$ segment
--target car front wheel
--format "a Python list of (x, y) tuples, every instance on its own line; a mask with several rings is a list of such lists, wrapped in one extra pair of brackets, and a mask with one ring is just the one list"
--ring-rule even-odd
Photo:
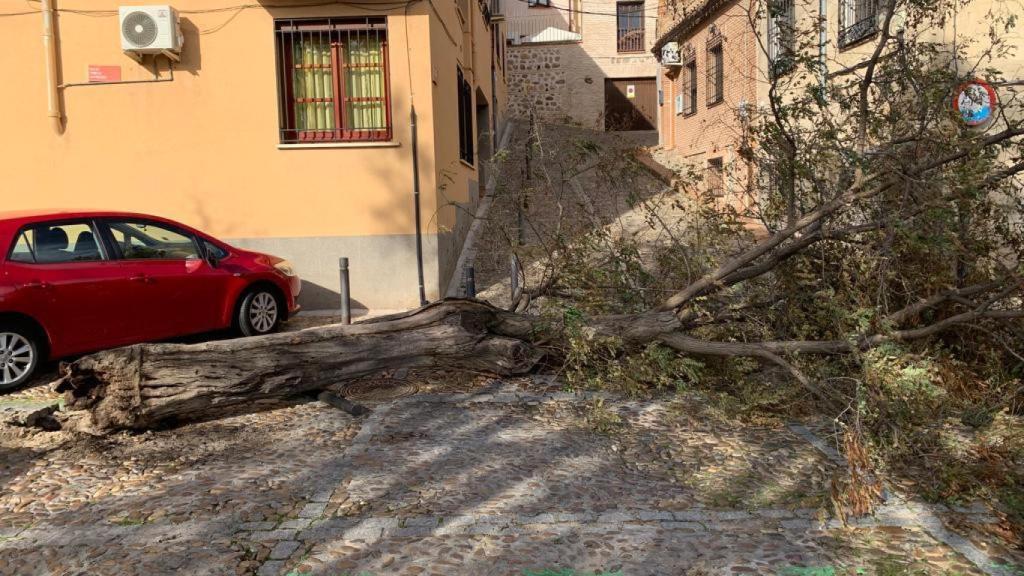
[(39, 346), (34, 335), (29, 331), (17, 326), (0, 324), (0, 391), (13, 389), (23, 384), (32, 377), (39, 363)]
[(242, 301), (238, 313), (238, 324), (239, 330), (243, 336), (257, 336), (275, 332), (280, 326), (282, 319), (282, 308), (279, 300), (274, 293), (267, 289), (258, 288), (249, 292)]

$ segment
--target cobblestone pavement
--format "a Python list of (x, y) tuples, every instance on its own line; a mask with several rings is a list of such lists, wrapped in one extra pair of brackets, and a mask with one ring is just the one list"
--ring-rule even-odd
[[(423, 393), (398, 399), (368, 402), (374, 412), (361, 420), (314, 402), (142, 434), (91, 440), (0, 425), (0, 574), (108, 574), (413, 575), (519, 575), (566, 569), (634, 575), (731, 574), (1021, 574), (1022, 557), (995, 542), (976, 544), (953, 533), (946, 525), (982, 525), (996, 521), (982, 505), (954, 510), (928, 507), (894, 498), (874, 516), (845, 527), (825, 516), (830, 478), (841, 462), (805, 426), (727, 426), (693, 418), (675, 401), (604, 401), (623, 423), (613, 431), (598, 432), (591, 418), (590, 400), (564, 393), (527, 391), (512, 384), (497, 382), (475, 394)], [(0, 421), (16, 418), (21, 405), (42, 392), (0, 397)]]

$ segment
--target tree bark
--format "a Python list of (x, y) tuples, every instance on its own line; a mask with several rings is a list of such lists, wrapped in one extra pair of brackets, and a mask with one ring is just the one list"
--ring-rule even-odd
[(526, 373), (538, 363), (544, 353), (523, 337), (537, 332), (532, 326), (501, 310), (479, 301), (447, 300), (407, 313), (349, 326), (339, 325), (253, 338), (210, 342), (196, 345), (168, 344), (142, 344), (101, 352), (63, 366), (56, 390), (64, 393), (66, 427), (97, 434), (123, 429), (146, 429), (166, 422), (213, 418), (237, 408), (273, 403), (387, 369), (406, 367), (485, 371), (505, 376)]
[[(126, 429), (147, 429), (169, 422), (217, 418), (243, 409), (254, 410), (391, 368), (442, 368), (449, 371), (485, 371), (504, 377), (531, 372), (548, 353), (561, 354), (565, 345), (565, 325), (549, 318), (512, 313), (477, 300), (447, 299), (412, 311), (352, 325), (337, 325), (269, 336), (195, 344), (141, 344), (94, 354), (62, 367), (56, 390), (64, 393), (65, 412), (58, 416), (66, 428), (96, 434)], [(686, 334), (699, 325), (687, 323), (691, 315), (665, 311), (591, 317), (580, 328), (590, 337), (616, 337), (626, 349), (635, 349), (656, 341), (685, 354), (700, 356), (749, 356), (786, 368), (800, 384), (824, 400), (827, 394), (782, 355), (792, 354), (846, 354), (891, 341), (905, 341), (932, 336), (950, 328), (986, 319), (1014, 319), (1024, 316), (1024, 310), (991, 309), (999, 300), (1024, 288), (1015, 280), (985, 283), (946, 291), (912, 304), (890, 316), (894, 328), (882, 332), (861, 334), (845, 340), (807, 341), (711, 342)], [(971, 309), (919, 326), (899, 330), (895, 324), (951, 300), (973, 305)], [(989, 300), (977, 303), (964, 299), (999, 289)], [(341, 398), (337, 405), (349, 411)]]

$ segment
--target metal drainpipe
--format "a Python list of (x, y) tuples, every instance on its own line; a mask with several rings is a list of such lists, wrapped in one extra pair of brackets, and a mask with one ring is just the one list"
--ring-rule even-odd
[(656, 117), (658, 137), (658, 145), (663, 147), (664, 143), (662, 121), (663, 106), (665, 106), (664, 89), (662, 77), (663, 76), (662, 69), (659, 61), (656, 71), (656, 90), (657, 100)]
[(54, 22), (54, 9), (52, 5), (52, 0), (41, 0), (41, 9), (43, 20), (43, 30), (42, 37), (46, 61), (47, 105), (47, 116), (49, 117), (55, 133), (59, 135), (63, 133), (63, 125), (60, 107), (57, 74), (57, 58)]
[(826, 86), (827, 78), (827, 32), (828, 28), (827, 13), (827, 4), (828, 0), (819, 0), (820, 29), (819, 34), (819, 45), (820, 85), (823, 97)]
[(415, 106), (411, 104), (411, 129), (414, 194), (415, 231), (416, 241), (416, 250), (418, 274), (418, 284), (420, 303), (421, 307), (427, 304), (425, 290), (422, 239), (420, 193), (420, 180), (418, 170), (418, 141)]

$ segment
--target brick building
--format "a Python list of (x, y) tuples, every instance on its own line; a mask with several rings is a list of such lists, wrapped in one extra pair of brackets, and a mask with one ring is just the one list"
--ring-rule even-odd
[(526, 117), (532, 112), (545, 121), (569, 123), (600, 129), (623, 130), (655, 130), (657, 126), (657, 100), (656, 77), (658, 65), (651, 52), (655, 40), (658, 3), (654, 0), (638, 1), (595, 0), (584, 5), (578, 0), (510, 0), (504, 5), (509, 35), (507, 82), (509, 89), (509, 110), (511, 116)]
[[(740, 206), (756, 200), (752, 191), (755, 180), (752, 167), (738, 155), (747, 135), (749, 118), (768, 108), (772, 61), (792, 50), (806, 50), (821, 63), (825, 74), (857, 67), (874, 52), (882, 23), (882, 4), (876, 0), (666, 0), (659, 5), (657, 38), (652, 51), (660, 57), (659, 81), (661, 90), (659, 140), (674, 168), (692, 168), (704, 174), (703, 187)], [(988, 65), (1000, 71), (1005, 79), (997, 89), (1000, 102), (1016, 99), (1024, 62), (1019, 50), (986, 52), (990, 22), (1014, 17), (1015, 5), (1001, 0), (974, 0), (959, 6), (941, 26), (921, 31), (920, 40), (950, 47), (966, 47), (966, 59), (957, 63), (961, 74), (976, 75)], [(799, 87), (823, 81), (823, 77), (791, 69), (783, 74), (792, 95)], [(905, 8), (898, 8), (892, 24), (894, 38), (903, 24)], [(797, 48), (796, 37), (804, 39)]]
[(742, 204), (748, 201), (747, 188), (751, 181), (751, 167), (738, 155), (747, 133), (747, 122), (759, 99), (762, 87), (759, 43), (748, 17), (748, 6), (738, 0), (699, 1), (688, 4), (662, 4), (659, 16), (659, 37), (654, 48), (658, 52), (671, 41), (679, 52), (679, 62), (662, 66), (660, 72), (662, 99), (659, 133), (661, 147), (670, 151), (677, 168), (688, 167), (704, 173), (704, 185), (708, 191)]

